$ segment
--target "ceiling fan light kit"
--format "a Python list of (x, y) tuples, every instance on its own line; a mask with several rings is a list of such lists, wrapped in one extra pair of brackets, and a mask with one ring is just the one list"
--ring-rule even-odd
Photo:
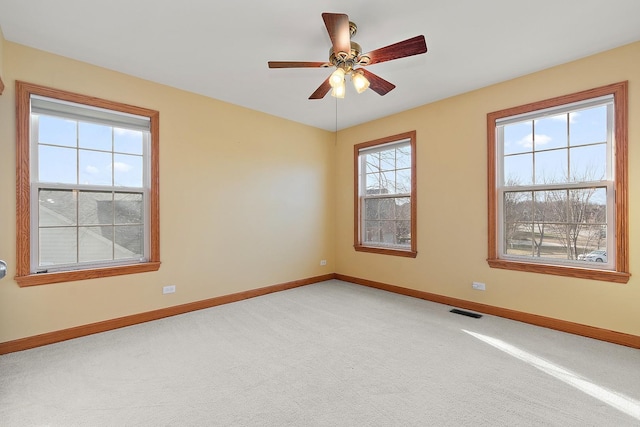
[(345, 69), (341, 68), (337, 68), (331, 75), (329, 81), (332, 88), (336, 88), (338, 86), (344, 84)]
[(346, 90), (345, 76), (350, 75), (352, 82), (358, 94), (370, 88), (380, 95), (384, 95), (394, 89), (395, 85), (361, 67), (428, 52), (424, 36), (418, 36), (363, 54), (361, 46), (350, 39), (357, 33), (357, 27), (355, 23), (351, 22), (346, 14), (323, 13), (322, 16), (332, 44), (329, 54), (329, 62), (268, 61), (269, 68), (321, 68), (335, 67), (335, 70), (308, 99), (322, 99), (331, 89), (331, 95), (337, 98), (344, 98)]
[(333, 88), (332, 87), (331, 96), (332, 96), (336, 98), (342, 99), (345, 97), (346, 89), (344, 82), (342, 82), (342, 83)]
[(360, 70), (353, 70), (351, 78), (357, 93), (361, 93), (368, 89), (370, 85), (369, 81)]

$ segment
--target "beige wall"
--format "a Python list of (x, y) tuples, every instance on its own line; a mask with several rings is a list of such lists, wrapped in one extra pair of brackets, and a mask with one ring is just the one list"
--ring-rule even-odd
[[(336, 171), (336, 256), (338, 273), (462, 299), (570, 321), (640, 336), (640, 277), (635, 276), (625, 285), (488, 268), (487, 261), (486, 114), (493, 111), (629, 79), (629, 146), (631, 273), (640, 273), (640, 230), (640, 200), (637, 196), (640, 185), (640, 42), (594, 56), (421, 107), (339, 132)], [(416, 259), (394, 257), (353, 251), (353, 144), (415, 129), (417, 133), (418, 217), (418, 255)], [(486, 292), (472, 290), (471, 281), (486, 282)]]
[(3, 82), (4, 84), (4, 66), (3, 68), (4, 60), (4, 47), (5, 41), (3, 33), (1, 27), (0, 30), (0, 78)]
[[(247, 290), (330, 273), (335, 269), (333, 238), (334, 222), (332, 197), (335, 142), (334, 134), (225, 103), (46, 53), (9, 42), (4, 42), (4, 81), (7, 87), (0, 100), (0, 257), (9, 263), (9, 275), (0, 282), (0, 342)], [(154, 109), (160, 111), (160, 171), (161, 267), (158, 272), (24, 288), (19, 288), (13, 279), (15, 275), (15, 126), (14, 85), (16, 79)], [(162, 286), (171, 284), (178, 286), (175, 294), (162, 296)], [(329, 262), (324, 268), (319, 265), (322, 258)]]

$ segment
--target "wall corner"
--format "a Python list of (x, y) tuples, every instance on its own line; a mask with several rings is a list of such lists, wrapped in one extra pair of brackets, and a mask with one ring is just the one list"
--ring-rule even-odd
[(3, 58), (4, 60), (4, 43), (5, 41), (1, 26), (0, 26), (0, 95), (2, 95), (5, 86), (4, 85), (2, 77), (3, 77), (4, 73), (4, 66), (3, 68), (4, 63)]

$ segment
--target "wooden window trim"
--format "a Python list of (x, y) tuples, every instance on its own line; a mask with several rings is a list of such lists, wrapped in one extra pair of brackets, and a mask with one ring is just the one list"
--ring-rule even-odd
[[(361, 143), (354, 146), (354, 249), (357, 251), (396, 256), (415, 258), (417, 257), (417, 191), (416, 168), (416, 130), (407, 132), (371, 141)], [(359, 188), (359, 151), (362, 149), (384, 144), (391, 143), (409, 138), (411, 149), (411, 244), (409, 249), (400, 249), (371, 246), (363, 244), (360, 233), (361, 215)]]
[[(159, 214), (159, 112), (157, 111), (64, 91), (19, 81), (16, 81), (16, 116), (17, 120), (16, 165), (16, 237), (17, 259), (15, 280), (21, 287), (105, 277), (159, 270), (160, 265)], [(150, 235), (149, 260), (145, 263), (49, 273), (34, 274), (30, 272), (30, 156), (30, 95), (37, 95), (146, 117), (150, 119), (151, 148), (150, 157), (151, 174), (149, 231)]]
[[(628, 207), (628, 133), (627, 129), (628, 107), (628, 82), (624, 81), (592, 89), (490, 113), (487, 116), (487, 145), (488, 159), (487, 163), (488, 189), (488, 263), (491, 267), (505, 269), (621, 283), (627, 283), (630, 277), (629, 268), (629, 230)], [(514, 261), (499, 258), (498, 237), (498, 201), (496, 183), (497, 150), (496, 143), (496, 121), (502, 118), (586, 100), (612, 94), (614, 98), (615, 120), (615, 185), (616, 197), (614, 210), (616, 259), (614, 271), (605, 270)]]

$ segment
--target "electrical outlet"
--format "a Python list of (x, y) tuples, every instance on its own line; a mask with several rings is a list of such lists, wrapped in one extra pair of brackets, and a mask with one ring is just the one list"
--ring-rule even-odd
[(486, 286), (485, 283), (479, 282), (472, 282), (472, 288), (476, 290), (480, 290), (484, 291), (486, 290)]
[(325, 266), (327, 265), (327, 261), (325, 260), (321, 260), (320, 263), (321, 266)]
[(176, 286), (174, 285), (170, 285), (168, 286), (164, 286), (163, 289), (163, 294), (166, 294), (175, 293), (176, 289)]

